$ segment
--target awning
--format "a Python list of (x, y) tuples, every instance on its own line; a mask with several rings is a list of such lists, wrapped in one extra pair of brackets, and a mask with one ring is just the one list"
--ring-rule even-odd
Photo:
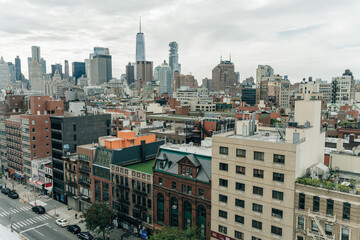
[(37, 183), (36, 184), (40, 185), (40, 186), (44, 185), (44, 182), (43, 182), (39, 180), (35, 182)]
[(14, 177), (19, 178), (23, 178), (23, 176), (17, 173), (16, 174), (15, 172)]
[(16, 172), (14, 170), (10, 169), (8, 169), (8, 170), (10, 174), (14, 174)]

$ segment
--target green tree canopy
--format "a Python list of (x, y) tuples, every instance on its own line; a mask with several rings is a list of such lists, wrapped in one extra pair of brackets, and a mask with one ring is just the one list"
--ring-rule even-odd
[(150, 240), (198, 240), (205, 239), (205, 238), (200, 232), (197, 228), (194, 227), (186, 230), (182, 230), (178, 228), (172, 227), (164, 227), (161, 229), (156, 231), (156, 233), (152, 236), (151, 236)]
[(90, 208), (86, 210), (84, 214), (83, 213), (84, 218), (85, 219), (80, 222), (84, 222), (87, 229), (92, 232), (96, 234), (98, 234), (102, 233), (103, 237), (104, 240), (105, 238), (105, 234), (112, 229), (111, 219), (115, 216), (115, 211), (107, 205), (105, 204), (94, 203)]

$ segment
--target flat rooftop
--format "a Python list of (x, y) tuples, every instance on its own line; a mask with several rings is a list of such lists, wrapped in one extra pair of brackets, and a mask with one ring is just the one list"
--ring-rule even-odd
[(208, 157), (212, 157), (212, 148), (210, 147), (208, 147), (194, 146), (190, 144), (166, 144), (159, 147), (162, 149), (167, 149), (173, 151), (186, 152), (190, 154), (194, 154), (203, 155)]
[(249, 136), (237, 135), (235, 134), (227, 136), (229, 138), (233, 138), (250, 140), (266, 142), (283, 143), (288, 143), (284, 140), (286, 139), (281, 139), (281, 137), (279, 133), (274, 131), (265, 131), (261, 130), (253, 135)]
[(138, 171), (146, 173), (153, 175), (153, 170), (152, 168), (154, 164), (155, 160), (150, 160), (152, 161), (141, 162), (143, 163), (138, 163), (126, 166), (126, 168), (127, 168)]

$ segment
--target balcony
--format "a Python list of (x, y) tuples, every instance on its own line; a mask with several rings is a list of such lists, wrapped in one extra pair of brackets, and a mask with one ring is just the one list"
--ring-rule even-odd
[(79, 162), (84, 164), (88, 166), (90, 165), (90, 162), (86, 160), (79, 158), (78, 159)]
[(86, 181), (80, 180), (79, 179), (79, 184), (87, 187), (90, 187), (91, 183)]
[(336, 215), (331, 216), (327, 215), (317, 212), (312, 212), (310, 208), (308, 210), (308, 216), (312, 218), (318, 218), (323, 220), (327, 222), (335, 223), (336, 219)]
[(91, 172), (91, 169), (83, 168), (79, 168), (79, 173), (85, 174), (85, 175), (89, 176)]

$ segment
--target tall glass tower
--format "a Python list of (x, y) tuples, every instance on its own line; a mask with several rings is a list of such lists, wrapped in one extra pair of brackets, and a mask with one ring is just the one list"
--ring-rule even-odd
[(179, 71), (180, 74), (181, 70), (181, 64), (178, 63), (178, 46), (177, 42), (174, 41), (169, 43), (170, 50), (169, 51), (169, 64), (171, 68), (173, 73), (176, 71)]
[(139, 33), (137, 33), (136, 38), (136, 62), (141, 61), (145, 61), (145, 46), (144, 33), (141, 32), (141, 18), (140, 20), (139, 29)]

